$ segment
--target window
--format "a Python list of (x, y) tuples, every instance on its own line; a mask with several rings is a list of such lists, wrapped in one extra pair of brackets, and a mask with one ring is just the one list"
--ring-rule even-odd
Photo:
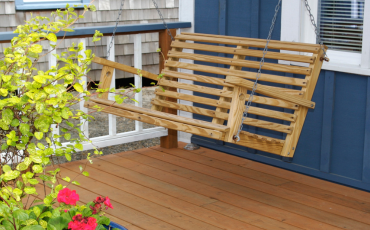
[[(330, 62), (324, 63), (323, 69), (367, 75), (370, 75), (370, 3), (365, 4), (365, 0), (308, 0), (320, 32), (320, 36), (322, 40), (329, 48), (328, 55)], [(292, 41), (310, 43), (316, 43), (316, 36), (303, 0), (283, 0), (282, 11), (282, 18), (281, 39), (285, 41)], [(300, 64), (298, 63), (288, 63), (291, 64)]]
[(364, 0), (341, 1), (335, 0), (321, 0), (319, 17), (320, 35), (321, 39), (328, 48), (332, 50), (339, 50), (360, 53), (362, 52), (364, 8)]
[(76, 5), (80, 5), (81, 6), (75, 8), (82, 8), (90, 3), (90, 0), (15, 0), (16, 8), (16, 10), (41, 10), (52, 9), (65, 8), (66, 4), (70, 4), (70, 6)]

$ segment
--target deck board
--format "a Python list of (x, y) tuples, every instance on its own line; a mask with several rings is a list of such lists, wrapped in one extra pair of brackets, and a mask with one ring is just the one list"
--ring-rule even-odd
[[(179, 143), (179, 149), (165, 149), (158, 147), (143, 149), (104, 156), (94, 160), (94, 164), (87, 166), (86, 171), (90, 172), (90, 177), (76, 177), (82, 186), (69, 185), (79, 192), (82, 204), (90, 201), (99, 195), (110, 196), (114, 209), (108, 210), (107, 214), (112, 216), (112, 220), (126, 226), (129, 230), (184, 229), (195, 230), (202, 229), (217, 230), (221, 229), (238, 230), (246, 229), (287, 230), (295, 230), (304, 229), (309, 230), (352, 229), (361, 230), (370, 229), (370, 194), (368, 193), (267, 165), (208, 149), (203, 148), (193, 151), (186, 151), (182, 149), (184, 143)], [(72, 178), (79, 173), (79, 165), (85, 164), (85, 160), (60, 165), (62, 173)], [(43, 189), (39, 186), (37, 189), (41, 194)]]

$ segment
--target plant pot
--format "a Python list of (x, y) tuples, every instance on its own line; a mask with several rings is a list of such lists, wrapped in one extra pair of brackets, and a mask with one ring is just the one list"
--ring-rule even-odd
[(128, 230), (126, 228), (116, 223), (111, 221), (110, 225), (108, 226), (103, 226), (107, 229), (113, 230), (111, 229), (116, 228), (123, 230)]

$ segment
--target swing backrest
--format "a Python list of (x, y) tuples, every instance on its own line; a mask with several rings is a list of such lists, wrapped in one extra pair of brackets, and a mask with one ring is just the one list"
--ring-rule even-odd
[[(168, 59), (165, 63), (165, 69), (161, 72), (166, 77), (159, 82), (166, 90), (156, 89), (156, 98), (152, 100), (152, 109), (161, 111), (165, 107), (207, 116), (212, 123), (230, 126), (231, 130), (225, 141), (234, 142), (232, 136), (239, 127), (239, 123), (243, 113), (245, 101), (249, 99), (249, 95), (244, 95), (242, 99), (237, 95), (232, 95), (238, 91), (246, 92), (246, 88), (230, 83), (232, 79), (248, 79), (254, 82), (256, 78), (256, 73), (260, 66), (259, 61), (263, 54), (262, 49), (256, 50), (265, 46), (267, 40), (205, 34), (183, 33), (176, 36), (171, 45), (172, 49), (168, 54)], [(236, 143), (260, 150), (289, 157), (293, 156), (294, 152), (307, 112), (307, 107), (289, 101), (259, 94), (254, 96), (252, 105), (249, 110), (249, 114), (244, 124), (249, 126), (248, 132), (241, 132), (241, 141)], [(311, 44), (286, 42), (271, 40), (269, 44), (269, 49), (259, 82), (268, 90), (278, 91), (296, 98), (311, 100), (322, 65), (322, 50), (319, 45)], [(192, 91), (192, 95), (171, 91), (170, 88)], [(303, 64), (301, 66), (279, 64), (278, 60)], [(192, 80), (195, 84), (173, 81), (175, 79)], [(196, 71), (192, 74), (177, 71), (179, 69)], [(180, 104), (178, 100), (193, 102), (193, 105)], [(231, 99), (243, 100), (242, 106), (235, 106), (238, 102)], [(185, 52), (185, 49), (194, 50), (196, 54)], [(190, 64), (188, 60), (196, 61), (196, 64)], [(170, 102), (167, 98), (178, 99)], [(256, 130), (265, 135), (258, 135)]]

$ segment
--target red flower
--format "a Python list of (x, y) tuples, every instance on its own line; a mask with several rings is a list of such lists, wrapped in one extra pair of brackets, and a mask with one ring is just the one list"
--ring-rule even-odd
[(105, 200), (106, 199), (100, 196), (98, 196), (94, 201), (94, 203), (103, 203)]
[(112, 209), (113, 209), (113, 207), (111, 203), (110, 204), (110, 200), (109, 197), (106, 197), (104, 203), (106, 206)]
[(71, 190), (67, 188), (63, 188), (65, 189), (60, 190), (58, 194), (57, 199), (58, 202), (62, 202), (68, 205), (76, 205), (76, 202), (79, 201), (79, 196), (76, 192), (75, 190)]
[(80, 214), (78, 214), (72, 218), (74, 220), (68, 223), (68, 229), (75, 230), (95, 230), (98, 225), (95, 218), (91, 217), (82, 217), (82, 215)]

